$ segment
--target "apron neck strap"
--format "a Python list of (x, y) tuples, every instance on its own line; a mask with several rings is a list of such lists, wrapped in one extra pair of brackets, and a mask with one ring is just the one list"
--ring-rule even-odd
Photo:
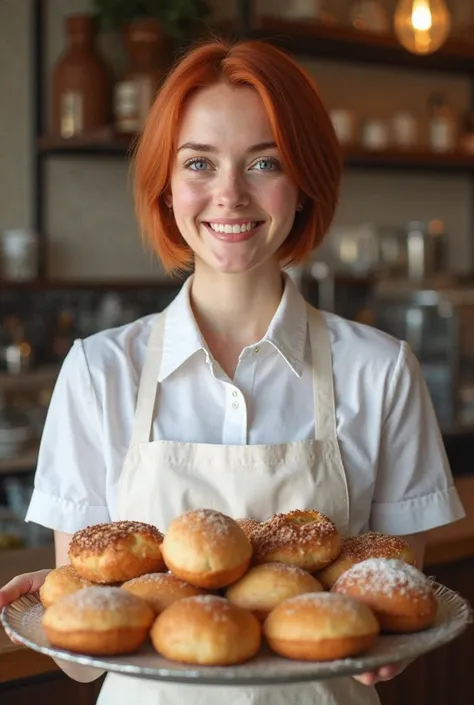
[(308, 325), (312, 362), (315, 418), (315, 440), (337, 440), (336, 414), (330, 336), (328, 328), (321, 312), (307, 304)]
[(131, 445), (150, 442), (152, 424), (154, 416), (154, 409), (157, 396), (158, 379), (161, 366), (164, 336), (165, 320), (165, 314), (160, 312), (152, 328), (146, 351), (144, 363), (139, 385), (136, 409), (131, 440)]

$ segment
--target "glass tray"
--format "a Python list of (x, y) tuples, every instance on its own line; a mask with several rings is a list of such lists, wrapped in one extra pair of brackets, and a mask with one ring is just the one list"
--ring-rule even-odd
[(86, 666), (142, 678), (171, 682), (234, 686), (245, 686), (312, 681), (339, 676), (346, 676), (371, 671), (384, 665), (414, 658), (446, 644), (460, 635), (471, 621), (471, 609), (466, 600), (446, 587), (434, 582), (433, 584), (438, 602), (438, 612), (435, 624), (429, 629), (415, 634), (385, 635), (379, 636), (372, 648), (359, 657), (323, 662), (307, 662), (285, 659), (275, 655), (264, 645), (256, 658), (244, 664), (227, 667), (194, 666), (173, 662), (161, 657), (148, 641), (137, 653), (124, 656), (93, 657), (53, 648), (46, 638), (41, 625), (41, 618), (44, 611), (37, 594), (24, 596), (4, 609), (1, 614), (1, 621), (7, 633), (25, 646), (45, 655)]

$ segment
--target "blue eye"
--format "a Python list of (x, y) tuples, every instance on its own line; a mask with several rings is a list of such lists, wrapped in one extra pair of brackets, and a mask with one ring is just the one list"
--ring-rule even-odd
[(278, 160), (271, 158), (263, 158), (254, 163), (252, 167), (260, 171), (273, 171), (278, 170), (280, 166)]
[(207, 160), (200, 158), (195, 158), (190, 160), (185, 164), (185, 168), (195, 171), (203, 171), (207, 170), (208, 163)]

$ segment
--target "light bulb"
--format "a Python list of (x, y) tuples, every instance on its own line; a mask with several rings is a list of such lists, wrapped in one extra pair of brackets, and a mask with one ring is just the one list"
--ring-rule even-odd
[(451, 17), (444, 0), (400, 0), (394, 15), (394, 28), (397, 36), (402, 45), (412, 53), (421, 54), (427, 54), (435, 52), (447, 39), (451, 26)]

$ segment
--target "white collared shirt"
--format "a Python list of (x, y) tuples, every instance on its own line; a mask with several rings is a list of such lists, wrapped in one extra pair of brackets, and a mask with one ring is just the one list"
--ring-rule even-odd
[[(453, 483), (431, 402), (416, 359), (407, 345), (375, 329), (325, 313), (331, 339), (338, 437), (349, 488), (351, 534), (372, 530), (401, 535), (422, 531), (462, 518), (463, 512)], [(315, 439), (315, 416), (306, 307), (301, 295), (286, 275), (283, 297), (263, 340), (242, 350), (233, 381), (228, 378), (211, 356), (199, 332), (189, 301), (190, 277), (167, 310), (157, 409), (152, 439), (221, 444), (272, 444)], [(52, 398), (41, 443), (34, 490), (26, 519), (69, 534), (87, 525), (117, 519), (118, 483), (131, 436), (139, 381), (148, 339), (155, 318), (153, 314), (116, 329), (106, 330), (74, 344), (63, 365)]]

